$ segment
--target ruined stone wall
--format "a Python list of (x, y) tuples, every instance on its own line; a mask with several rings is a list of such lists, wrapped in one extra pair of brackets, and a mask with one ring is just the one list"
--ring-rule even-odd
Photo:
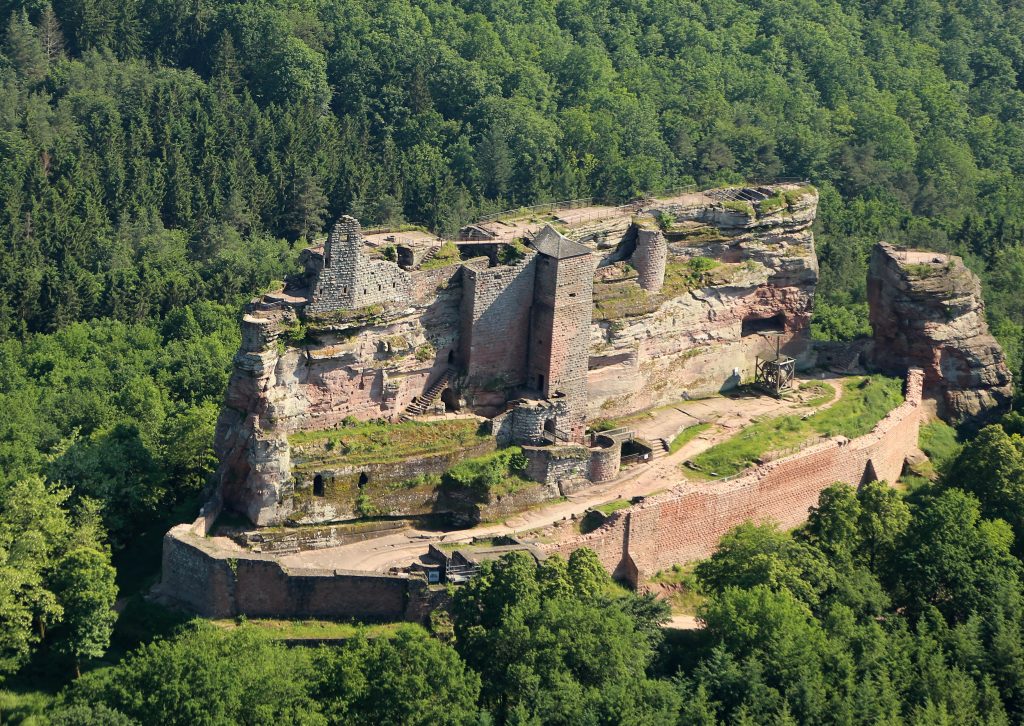
[[(815, 363), (808, 330), (818, 276), (812, 227), (816, 212), (817, 194), (809, 190), (783, 211), (760, 216), (711, 207), (659, 205), (646, 210), (644, 214), (673, 216), (677, 226), (663, 232), (668, 247), (666, 268), (678, 269), (699, 256), (720, 263), (705, 276), (701, 287), (664, 286), (657, 295), (644, 291), (648, 305), (638, 305), (638, 312), (605, 318), (596, 313), (592, 322), (588, 382), (590, 419), (620, 416), (689, 396), (711, 395), (753, 378), (755, 358), (774, 355), (776, 343), (804, 369)], [(744, 321), (776, 319), (780, 339), (744, 330)], [(598, 283), (595, 294), (603, 292)]]
[(405, 577), (337, 570), (283, 568), (271, 555), (220, 550), (188, 525), (179, 525), (165, 534), (163, 546), (163, 578), (159, 588), (160, 595), (205, 617), (228, 618), (239, 616), (262, 617), (353, 618), (375, 620), (401, 620), (405, 618), (410, 580)]
[(530, 254), (516, 264), (478, 269), (465, 268), (463, 275), (463, 333), (461, 343), (461, 359), (467, 363), (466, 373), (468, 386), (493, 391), (523, 384), (526, 379), (527, 352), (530, 328), (530, 313), (533, 299), (535, 270), (537, 255)]
[(566, 415), (557, 421), (557, 427), (568, 433), (573, 441), (582, 441), (587, 419), (587, 369), (589, 354), (591, 316), (593, 311), (592, 295), (595, 260), (588, 254), (559, 259), (541, 255), (537, 263), (537, 276), (529, 344), (529, 384), (550, 398), (557, 393), (564, 393), (567, 406)]
[(306, 308), (307, 313), (314, 315), (336, 311), (358, 309), (376, 305), (393, 304), (399, 308), (410, 300), (411, 290), (410, 275), (390, 261), (371, 259), (367, 252), (358, 221), (348, 216), (343, 216), (337, 222), (324, 246), (322, 265), (313, 284), (312, 297)]
[(615, 514), (597, 531), (543, 547), (566, 556), (579, 547), (594, 548), (607, 570), (636, 583), (672, 565), (706, 557), (714, 552), (722, 535), (745, 521), (774, 521), (784, 528), (792, 528), (805, 521), (809, 508), (816, 505), (820, 492), (837, 481), (857, 485), (873, 479), (894, 482), (900, 475), (906, 454), (916, 448), (920, 422), (923, 374), (918, 368), (908, 373), (905, 402), (891, 412), (868, 434), (851, 441), (838, 437), (754, 469), (735, 480), (717, 483), (688, 483)]
[(667, 243), (661, 231), (657, 230), (639, 229), (637, 232), (636, 247), (630, 261), (637, 270), (639, 275), (638, 280), (640, 287), (649, 292), (658, 293), (663, 287), (668, 251)]
[(360, 419), (395, 418), (448, 369), (458, 347), (462, 284), (458, 265), (412, 274), (413, 286), (408, 306), (399, 313), (370, 315), (309, 329), (317, 331), (299, 345), (279, 346), (281, 332), (298, 325), (294, 310), (286, 308), (265, 309), (257, 303), (243, 321), (243, 346), (234, 359), (233, 371), (217, 426), (215, 449), (221, 464), (217, 475), (227, 506), (246, 514), (256, 525), (276, 524), (292, 513), (294, 488), (287, 437), (293, 431), (332, 429), (349, 415)]
[(576, 484), (587, 476), (587, 469), (589, 454), (583, 446), (556, 446), (534, 447), (527, 446), (522, 449), (529, 463), (525, 473), (527, 477), (535, 481), (553, 485), (564, 495), (563, 484), (570, 484), (575, 492), (580, 488)]

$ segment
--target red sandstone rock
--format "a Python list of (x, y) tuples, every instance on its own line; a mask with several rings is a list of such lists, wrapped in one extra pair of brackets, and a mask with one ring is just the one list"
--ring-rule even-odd
[(979, 280), (956, 256), (899, 249), (881, 242), (872, 250), (869, 267), (868, 292), (874, 340), (873, 361), (882, 370), (899, 373), (910, 367), (921, 367), (925, 374), (925, 393), (939, 400), (941, 416), (952, 422), (977, 424), (1007, 408), (1012, 394), (1011, 376), (1002, 349), (988, 331)]

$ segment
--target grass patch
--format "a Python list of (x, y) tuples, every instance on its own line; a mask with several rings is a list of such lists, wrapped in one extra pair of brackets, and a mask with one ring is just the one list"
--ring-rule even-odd
[(747, 427), (737, 435), (705, 451), (692, 460), (700, 471), (683, 470), (696, 478), (731, 476), (751, 466), (764, 454), (771, 451), (795, 447), (819, 435), (824, 437), (843, 436), (852, 439), (868, 433), (879, 420), (903, 401), (901, 380), (876, 375), (850, 378), (843, 382), (844, 396), (836, 404), (805, 419), (794, 415), (788, 415), (761, 421)]
[(420, 270), (428, 270), (441, 268), (450, 265), (461, 262), (461, 257), (457, 245), (451, 242), (445, 242), (440, 247), (437, 252), (432, 258), (421, 264), (418, 268)]
[(902, 380), (878, 375), (851, 378), (843, 382), (844, 397), (833, 406), (817, 413), (808, 419), (815, 431), (824, 436), (845, 436), (852, 439), (866, 434), (890, 411), (903, 402)]
[(310, 639), (350, 639), (360, 634), (370, 637), (394, 637), (404, 630), (422, 630), (421, 626), (411, 623), (389, 623), (366, 625), (349, 622), (338, 622), (321, 620), (251, 619), (240, 618), (213, 620), (214, 624), (226, 630), (231, 630), (241, 627), (256, 628), (273, 639), (289, 640)]
[(929, 458), (936, 468), (941, 468), (958, 454), (961, 448), (961, 444), (958, 440), (956, 430), (948, 424), (940, 420), (936, 420), (921, 426), (919, 434), (919, 447)]
[(648, 581), (662, 586), (667, 590), (666, 597), (672, 609), (673, 614), (695, 615), (699, 606), (704, 602), (705, 598), (700, 592), (698, 583), (693, 571), (693, 564), (687, 565), (674, 564), (670, 569), (659, 571)]
[(297, 432), (289, 436), (289, 444), (294, 448), (293, 455), (300, 470), (304, 464), (323, 466), (329, 463), (336, 466), (394, 462), (414, 457), (441, 454), (471, 447), (488, 439), (488, 434), (481, 433), (481, 423), (473, 418), (437, 421), (412, 421), (393, 423), (371, 421), (353, 423), (338, 429)]
[(689, 427), (680, 432), (671, 442), (669, 446), (669, 453), (674, 454), (686, 444), (702, 433), (711, 428), (711, 423), (701, 423)]
[(521, 474), (529, 463), (519, 447), (513, 446), (484, 455), (463, 461), (450, 468), (443, 476), (443, 483), (448, 486), (468, 489), (481, 498), (492, 496), (504, 496), (536, 483), (526, 479)]
[(593, 507), (596, 510), (607, 516), (630, 506), (630, 501), (622, 498)]
[(781, 191), (774, 196), (766, 198), (759, 203), (759, 211), (762, 217), (779, 211), (788, 206), (785, 197)]
[(594, 318), (601, 320), (614, 320), (644, 315), (654, 312), (666, 301), (693, 289), (712, 286), (717, 283), (711, 272), (723, 265), (716, 260), (705, 257), (695, 257), (685, 261), (669, 261), (666, 265), (663, 287), (659, 293), (652, 295), (639, 286), (635, 279), (599, 283), (594, 285), (593, 297), (595, 309)]
[(933, 264), (922, 263), (905, 264), (904, 269), (911, 278), (923, 279), (942, 274), (947, 269), (943, 266), (937, 266)]
[(595, 284), (593, 292), (594, 306), (594, 318), (600, 320), (615, 320), (648, 314), (657, 310), (663, 300), (657, 295), (650, 295), (634, 280), (619, 281)]
[(796, 189), (782, 192), (788, 206), (794, 207), (804, 196), (815, 193), (815, 188), (810, 185), (803, 185)]
[(750, 202), (736, 200), (738, 201), (723, 201), (722, 206), (726, 209), (743, 214), (749, 217), (754, 217), (755, 215), (754, 208)]
[(799, 386), (799, 390), (804, 391), (814, 391), (816, 395), (802, 404), (808, 407), (816, 408), (831, 402), (835, 398), (836, 392), (834, 387), (830, 384), (826, 382), (812, 381), (806, 381)]

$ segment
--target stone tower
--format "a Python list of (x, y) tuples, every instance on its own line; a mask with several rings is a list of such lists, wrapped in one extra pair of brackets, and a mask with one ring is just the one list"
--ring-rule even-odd
[(532, 240), (538, 255), (531, 320), (528, 362), (528, 385), (549, 399), (564, 398), (567, 412), (554, 423), (572, 441), (582, 442), (586, 424), (587, 385), (594, 265), (589, 248), (569, 240), (548, 225)]
[(645, 290), (652, 293), (656, 293), (660, 291), (664, 283), (668, 251), (666, 239), (660, 230), (638, 229), (635, 250), (630, 260), (631, 264), (638, 270), (638, 284)]
[(342, 216), (334, 226), (323, 248), (322, 259), (312, 258), (319, 267), (311, 272), (314, 279), (311, 301), (306, 309), (308, 313), (316, 314), (340, 310), (352, 310), (375, 305), (406, 305), (411, 292), (411, 279), (408, 273), (390, 261), (371, 259), (364, 249), (365, 242), (358, 221), (350, 216)]

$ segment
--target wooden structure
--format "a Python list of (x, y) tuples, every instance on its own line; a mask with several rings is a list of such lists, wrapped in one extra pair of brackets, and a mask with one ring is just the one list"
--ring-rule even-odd
[(793, 380), (795, 376), (795, 359), (781, 354), (780, 346), (782, 337), (777, 337), (776, 357), (763, 359), (759, 357), (755, 357), (755, 375), (754, 386), (779, 399), (785, 391), (791, 389)]

